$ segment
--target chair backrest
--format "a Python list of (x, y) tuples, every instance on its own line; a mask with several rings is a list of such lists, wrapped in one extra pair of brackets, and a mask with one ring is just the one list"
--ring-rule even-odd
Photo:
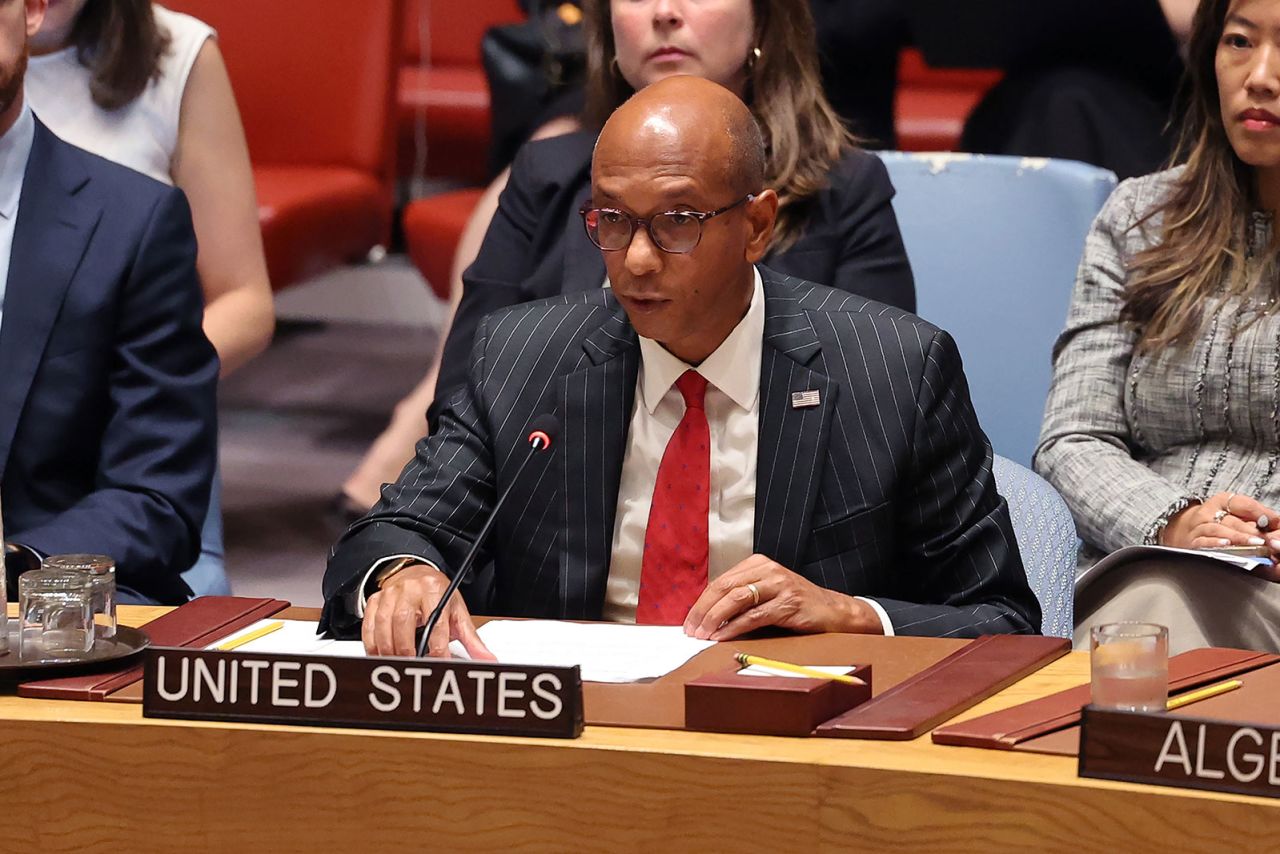
[(340, 166), (374, 174), (389, 184), (393, 176), (393, 106), (397, 71), (401, 61), (402, 12), (400, 0), (251, 0), (164, 0), (167, 7), (202, 19), (218, 30), (219, 48), (224, 56), (245, 128), (254, 165)]
[(907, 47), (900, 50), (898, 64), (898, 85), (921, 86), (942, 89), (953, 89), (968, 90), (985, 93), (1003, 78), (1003, 71), (996, 69), (936, 68), (929, 65), (917, 48)]
[(978, 417), (996, 452), (1028, 466), (1038, 437), (1050, 376), (1051, 346), (1063, 325), (1085, 237), (1095, 215), (1115, 185), (1113, 173), (1077, 162), (1012, 157), (888, 152), (881, 154), (897, 192), (894, 206), (915, 277), (919, 315), (951, 333), (958, 343)]
[(1073, 633), (1074, 582), (1079, 541), (1071, 514), (1060, 494), (1046, 481), (1029, 469), (997, 454), (993, 463), (993, 473), (998, 491), (1007, 501), (1015, 534), (1029, 583), (1041, 606), (1043, 635), (1071, 638)]
[(407, 63), (417, 65), (425, 61), (434, 66), (454, 66), (481, 67), (480, 43), (483, 35), (490, 27), (521, 21), (525, 16), (516, 0), (405, 0), (403, 28), (404, 59)]

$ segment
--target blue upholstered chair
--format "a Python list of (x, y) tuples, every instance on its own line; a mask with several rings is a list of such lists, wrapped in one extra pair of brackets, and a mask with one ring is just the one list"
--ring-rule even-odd
[(997, 453), (1029, 466), (1039, 432), (1050, 378), (1051, 346), (1064, 325), (1069, 300), (1088, 227), (1115, 184), (1113, 173), (1080, 163), (1015, 157), (890, 152), (881, 154), (897, 192), (894, 205), (915, 277), (920, 315), (951, 333), (958, 343), (978, 416)]
[(1079, 543), (1070, 511), (1059, 493), (1045, 480), (1030, 470), (997, 454), (994, 458), (993, 473), (998, 491), (1008, 502), (1015, 535), (1030, 585), (1042, 608), (1042, 634), (1068, 638), (1072, 637), (1075, 570)]

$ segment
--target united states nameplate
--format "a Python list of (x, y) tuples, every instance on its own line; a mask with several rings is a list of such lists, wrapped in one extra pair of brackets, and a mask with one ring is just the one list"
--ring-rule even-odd
[(580, 735), (584, 724), (580, 668), (530, 666), (453, 660), (289, 655), (157, 647), (148, 650), (145, 657), (143, 715), (149, 717), (195, 719), (573, 738)]

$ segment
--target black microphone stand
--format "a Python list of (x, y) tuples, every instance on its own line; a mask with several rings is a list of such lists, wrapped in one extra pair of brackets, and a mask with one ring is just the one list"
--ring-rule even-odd
[(417, 657), (425, 657), (431, 633), (441, 617), (449, 600), (469, 573), (481, 546), (486, 539), (504, 503), (512, 491), (511, 487), (518, 481), (528, 463), (535, 455), (551, 446), (550, 438), (544, 432), (535, 432), (530, 437), (531, 441), (529, 451), (511, 479), (507, 490), (502, 493), (489, 516), (459, 568), (455, 573), (438, 604), (431, 613), (417, 647)]

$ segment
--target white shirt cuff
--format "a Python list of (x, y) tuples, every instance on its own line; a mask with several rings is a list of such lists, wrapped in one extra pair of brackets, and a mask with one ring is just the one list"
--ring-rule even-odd
[(872, 608), (877, 615), (881, 623), (884, 636), (895, 636), (894, 628), (889, 617), (883, 607), (876, 600), (860, 596), (855, 596), (854, 598), (866, 603)]
[(415, 554), (404, 553), (387, 556), (373, 563), (362, 578), (360, 584), (356, 589), (356, 596), (353, 604), (356, 617), (362, 619), (367, 600), (367, 595), (366, 591), (371, 580), (381, 568), (390, 562), (410, 557), (416, 561), (439, 571), (433, 563)]

